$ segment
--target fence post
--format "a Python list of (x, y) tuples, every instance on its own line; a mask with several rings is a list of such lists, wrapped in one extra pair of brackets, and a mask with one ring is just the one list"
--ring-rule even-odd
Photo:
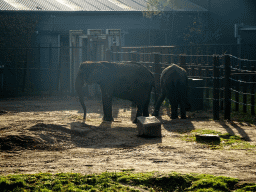
[(111, 50), (107, 49), (109, 50), (106, 50), (106, 54), (105, 52), (106, 56), (105, 54), (106, 61), (111, 62)]
[(243, 112), (246, 113), (247, 113), (247, 81), (248, 79), (246, 75), (242, 77), (243, 81), (243, 86), (242, 84), (243, 90)]
[(236, 90), (235, 95), (235, 103), (236, 101), (235, 106), (235, 111), (239, 111), (239, 90), (240, 86), (239, 77), (238, 75), (235, 79), (236, 80), (235, 87), (236, 87), (235, 90)]
[(219, 120), (219, 56), (214, 56), (213, 58), (214, 62), (213, 71), (213, 119), (215, 120)]
[(225, 110), (224, 119), (230, 120), (231, 110), (231, 92), (230, 87), (231, 89), (231, 83), (230, 79), (231, 73), (230, 61), (230, 57), (229, 55), (225, 55), (225, 107), (224, 112)]
[(160, 57), (159, 53), (153, 53), (154, 57), (154, 67), (153, 65), (154, 69), (153, 67), (155, 82), (155, 90), (156, 88), (155, 102), (156, 102), (160, 93), (160, 78), (161, 72)]
[(209, 74), (209, 65), (207, 62), (205, 70), (205, 78), (206, 76), (205, 81), (205, 88), (206, 86), (205, 93), (206, 103), (206, 107), (209, 109), (210, 104), (209, 99), (210, 95), (208, 86), (209, 84), (209, 78), (208, 80)]
[[(255, 89), (256, 75), (252, 75), (251, 78), (251, 83), (252, 81), (251, 88), (251, 115), (255, 115)], [(252, 68), (252, 72), (255, 72), (255, 66), (250, 67)]]
[(184, 55), (180, 55), (179, 59), (180, 61), (180, 66), (186, 70), (187, 71), (186, 61), (186, 57)]
[[(225, 86), (224, 83), (224, 79), (222, 78), (220, 80), (220, 89), (221, 87), (220, 92), (220, 110), (223, 110), (224, 108), (224, 101), (223, 100), (224, 96), (224, 92), (223, 87)], [(220, 77), (222, 77), (223, 77), (224, 73), (223, 67), (221, 67), (220, 70)], [(221, 62), (224, 63), (225, 61), (225, 57), (223, 57)]]
[(135, 63), (137, 62), (137, 52), (136, 51), (132, 51), (131, 54), (131, 61)]

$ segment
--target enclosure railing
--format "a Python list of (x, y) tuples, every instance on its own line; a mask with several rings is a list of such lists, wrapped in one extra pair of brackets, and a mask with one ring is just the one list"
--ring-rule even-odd
[(40, 94), (44, 93), (49, 95), (54, 94), (61, 91), (70, 91), (66, 88), (70, 86), (69, 85), (65, 76), (69, 77), (70, 73), (69, 62), (69, 47), (56, 47), (51, 45), (43, 47), (43, 46), (24, 48), (0, 48), (0, 64), (1, 68), (0, 73), (0, 96), (8, 97), (9, 96), (14, 96)]
[(248, 107), (250, 107), (249, 111), (251, 112), (251, 115), (255, 115), (255, 95), (256, 73), (256, 60), (252, 60), (242, 59), (234, 56), (230, 56), (230, 66), (232, 73), (230, 79), (232, 86), (230, 89), (235, 98), (231, 98), (233, 103), (235, 104), (235, 111), (239, 111), (239, 107), (242, 106), (242, 111), (245, 113), (249, 112), (248, 111)]
[[(238, 57), (231, 55), (224, 54), (218, 55), (197, 55), (175, 54), (170, 54), (155, 52), (150, 52), (125, 51), (121, 52), (109, 52), (109, 58), (110, 60), (134, 62), (144, 65), (154, 74), (156, 86), (156, 98), (159, 94), (160, 90), (160, 75), (163, 69), (173, 63), (177, 64), (187, 70), (188, 78), (195, 78), (204, 79), (204, 86), (199, 88), (204, 89), (204, 94), (203, 98), (196, 98), (203, 100), (206, 107), (212, 105), (213, 119), (218, 121), (220, 111), (224, 109), (224, 119), (230, 120), (231, 112), (231, 106), (235, 105), (235, 111), (239, 111), (239, 106), (243, 106), (243, 113), (248, 113), (247, 106), (250, 106), (251, 115), (255, 115), (255, 79), (256, 73), (255, 68), (256, 60), (241, 59)], [(152, 51), (158, 48), (152, 47), (151, 50)], [(242, 95), (242, 103), (240, 100), (240, 95)], [(250, 97), (250, 102), (248, 102), (248, 97)], [(212, 104), (209, 102), (212, 101)]]
[[(196, 46), (152, 46), (130, 47), (124, 47), (118, 52), (113, 52), (108, 49), (105, 53), (105, 59), (111, 61), (123, 61), (136, 62), (145, 65), (154, 75), (158, 93), (160, 89), (159, 84), (160, 75), (163, 69), (173, 63), (177, 64), (186, 69), (189, 78), (204, 79), (204, 85), (196, 88), (205, 90), (202, 98), (197, 98), (204, 102), (204, 107), (208, 108), (212, 108), (214, 119), (219, 119), (219, 111), (224, 110), (225, 114), (225, 119), (230, 119), (230, 111), (241, 111), (255, 115), (255, 74), (256, 60), (248, 59), (241, 59), (239, 50), (239, 46), (235, 45), (200, 45)], [(75, 78), (75, 71), (73, 63), (80, 61), (76, 53), (83, 51), (81, 47), (71, 47), (67, 46), (56, 47), (50, 46), (42, 46), (26, 48), (0, 48), (0, 96), (8, 92), (10, 96), (15, 96), (18, 91), (24, 95), (45, 93), (49, 95), (56, 93), (67, 93), (69, 94)], [(69, 52), (76, 50), (71, 57)]]

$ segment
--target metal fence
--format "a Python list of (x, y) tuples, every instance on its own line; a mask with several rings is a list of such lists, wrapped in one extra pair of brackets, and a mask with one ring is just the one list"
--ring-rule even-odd
[(5, 48), (0, 49), (0, 96), (4, 97), (8, 97), (24, 95), (34, 95), (47, 94), (49, 95), (64, 92), (69, 92), (70, 65), (69, 67), (70, 60), (69, 55), (69, 47), (42, 47), (38, 47), (22, 48)]
[[(203, 91), (202, 98), (195, 98), (198, 103), (203, 102), (204, 108), (207, 109), (212, 108), (213, 116), (214, 120), (218, 120), (220, 111), (224, 110), (224, 119), (230, 119), (231, 109), (238, 111), (241, 106), (244, 113), (250, 112), (252, 116), (255, 115), (255, 88), (256, 80), (255, 82), (256, 73), (255, 69), (256, 65), (256, 60), (241, 59), (241, 58), (228, 54), (198, 55), (192, 55), (184, 54), (162, 53), (165, 51), (157, 52), (153, 52), (145, 51), (145, 48), (124, 48), (131, 51), (121, 52), (109, 52), (109, 59), (112, 61), (127, 62), (127, 61), (139, 63), (145, 66), (154, 74), (157, 93), (160, 89), (160, 75), (163, 69), (173, 63), (177, 64), (187, 70), (188, 76), (191, 79), (199, 79), (203, 80), (203, 84), (201, 83), (189, 88), (198, 91)], [(161, 50), (158, 47), (150, 47), (151, 51)], [(251, 108), (248, 110), (248, 105)]]
[[(233, 111), (241, 111), (255, 115), (255, 73), (256, 60), (250, 59), (240, 59), (245, 57), (240, 57), (241, 55), (251, 58), (255, 57), (254, 52), (249, 55), (242, 49), (249, 50), (254, 47), (251, 45), (247, 48), (240, 45), (198, 45), (196, 46), (152, 46), (130, 47), (122, 47), (119, 52), (105, 51), (105, 59), (111, 61), (137, 62), (146, 66), (154, 73), (156, 84), (159, 85), (159, 80), (161, 71), (172, 63), (178, 64), (187, 70), (189, 78), (194, 79), (202, 79), (200, 86), (197, 86), (197, 91), (203, 90), (203, 96), (197, 100), (203, 102), (204, 108), (213, 110), (214, 119), (219, 119), (219, 110), (224, 110), (228, 120), (230, 117), (229, 108)], [(83, 47), (71, 47), (67, 46), (55, 47), (51, 46), (47, 47), (38, 46), (29, 48), (0, 48), (0, 96), (37, 95), (45, 94), (49, 95), (56, 94), (71, 94), (72, 87), (75, 75), (72, 63), (74, 60), (78, 60), (76, 53), (71, 56), (70, 51), (75, 49), (81, 51)], [(89, 92), (95, 92), (95, 90), (89, 90)]]

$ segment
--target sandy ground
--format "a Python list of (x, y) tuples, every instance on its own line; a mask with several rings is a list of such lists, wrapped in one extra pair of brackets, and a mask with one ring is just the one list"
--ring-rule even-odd
[(256, 182), (256, 149), (244, 150), (231, 150), (227, 149), (217, 150), (211, 150), (207, 146), (193, 142), (186, 142), (180, 139), (180, 132), (190, 132), (195, 129), (208, 129), (242, 136), (252, 144), (256, 144), (256, 126), (245, 123), (209, 120), (212, 115), (205, 112), (188, 112), (188, 119), (184, 120), (180, 119), (172, 120), (168, 117), (169, 112), (163, 109), (162, 120), (162, 138), (148, 138), (138, 137), (137, 125), (131, 121), (135, 114), (135, 110), (128, 101), (114, 100), (113, 110), (114, 122), (102, 122), (102, 106), (101, 101), (91, 101), (87, 102), (88, 111), (86, 123), (82, 122), (82, 111), (76, 97), (33, 97), (29, 98), (17, 98), (0, 101), (0, 174), (4, 175), (11, 174), (47, 172), (53, 173), (62, 172), (78, 172), (83, 174), (120, 171), (127, 169), (131, 169), (138, 172), (160, 171), (158, 172), (203, 173), (235, 177), (248, 182)]

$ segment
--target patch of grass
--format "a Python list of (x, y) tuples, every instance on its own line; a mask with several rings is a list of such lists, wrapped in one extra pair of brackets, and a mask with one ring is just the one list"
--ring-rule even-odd
[(239, 180), (234, 178), (219, 176), (219, 177), (211, 175), (201, 174), (185, 174), (173, 173), (162, 175), (153, 172), (145, 173), (134, 173), (130, 171), (125, 172), (117, 172), (113, 173), (105, 172), (100, 174), (84, 175), (76, 173), (60, 173), (53, 175), (49, 173), (29, 174), (16, 175), (0, 176), (0, 187), (2, 192), (13, 191), (85, 191), (105, 191), (103, 192), (112, 191), (139, 191), (139, 188), (149, 191), (226, 191), (255, 191), (256, 187), (255, 183), (239, 185)]
[[(209, 148), (214, 149), (251, 149), (256, 147), (255, 145), (251, 145), (248, 141), (246, 141), (241, 137), (234, 135), (228, 134), (222, 134), (221, 132), (213, 131), (215, 130), (210, 130), (196, 129), (198, 130), (194, 130), (187, 134), (183, 135), (182, 136), (181, 138), (186, 141), (189, 142), (195, 142), (204, 144), (208, 146)], [(199, 134), (218, 134), (220, 138), (220, 142), (215, 141), (211, 141), (209, 142), (205, 140), (199, 141), (196, 140), (196, 135)]]

